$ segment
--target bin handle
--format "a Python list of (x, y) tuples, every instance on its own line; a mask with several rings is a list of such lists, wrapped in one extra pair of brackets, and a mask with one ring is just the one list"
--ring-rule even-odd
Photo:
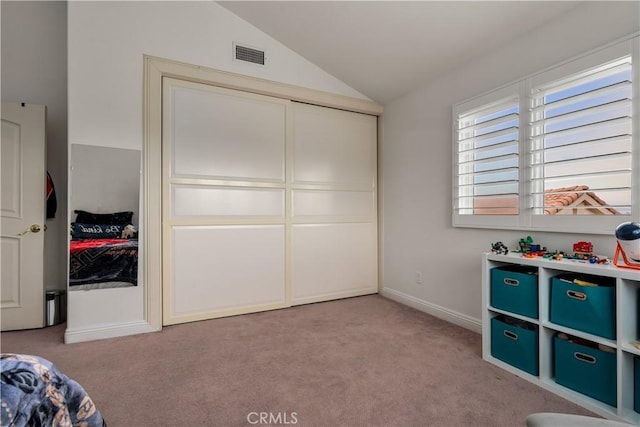
[(576, 299), (582, 301), (586, 301), (587, 299), (587, 295), (584, 293), (571, 290), (567, 290), (569, 291), (566, 291), (567, 296), (570, 298)]
[(588, 363), (593, 364), (597, 363), (595, 362), (597, 361), (595, 357), (590, 355), (578, 352), (574, 352), (574, 357), (578, 360)]
[(516, 279), (506, 278), (503, 280), (504, 284), (511, 286), (519, 286), (519, 281)]
[(508, 330), (504, 330), (503, 333), (504, 336), (513, 340), (518, 340), (518, 335), (515, 333)]

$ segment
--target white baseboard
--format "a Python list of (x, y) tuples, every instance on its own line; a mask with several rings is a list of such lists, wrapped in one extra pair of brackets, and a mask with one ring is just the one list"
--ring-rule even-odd
[[(473, 318), (458, 312), (433, 304), (410, 295), (388, 288), (382, 288), (379, 293), (383, 296), (431, 315), (478, 333), (482, 333), (481, 320)], [(69, 344), (132, 335), (159, 331), (160, 329), (154, 327), (145, 321), (139, 321), (120, 324), (112, 324), (80, 329), (66, 329), (64, 339), (65, 343)]]
[(421, 311), (480, 334), (482, 333), (482, 323), (480, 319), (476, 319), (458, 312), (445, 308), (417, 298), (399, 291), (387, 288), (382, 288), (380, 292), (381, 295), (388, 298)]
[(65, 343), (68, 344), (89, 341), (112, 338), (137, 334), (160, 331), (145, 321), (137, 321), (121, 324), (100, 325), (96, 327), (77, 329), (71, 329), (67, 328), (65, 332), (64, 339)]

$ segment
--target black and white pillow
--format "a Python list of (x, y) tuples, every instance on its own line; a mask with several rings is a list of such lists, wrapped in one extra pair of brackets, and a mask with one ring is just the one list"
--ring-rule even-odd
[(75, 222), (85, 224), (113, 224), (125, 226), (128, 224), (132, 224), (133, 212), (131, 211), (127, 211), (111, 213), (93, 213), (82, 210), (76, 210), (74, 211), (77, 215)]
[(75, 222), (71, 224), (72, 238), (76, 240), (81, 239), (100, 239), (121, 238), (125, 225), (117, 224), (96, 224)]

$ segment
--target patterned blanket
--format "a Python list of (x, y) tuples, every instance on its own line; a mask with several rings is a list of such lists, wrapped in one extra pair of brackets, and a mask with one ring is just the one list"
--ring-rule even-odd
[(127, 282), (133, 286), (137, 286), (138, 262), (138, 241), (134, 239), (89, 239), (85, 240), (70, 240), (70, 260), (69, 283), (72, 290), (74, 286), (105, 282)]
[(0, 357), (1, 378), (0, 389), (1, 402), (0, 413), (0, 426), (52, 426), (101, 427), (106, 426), (101, 414), (96, 408), (92, 400), (78, 383), (62, 374), (50, 361), (36, 356), (4, 353)]

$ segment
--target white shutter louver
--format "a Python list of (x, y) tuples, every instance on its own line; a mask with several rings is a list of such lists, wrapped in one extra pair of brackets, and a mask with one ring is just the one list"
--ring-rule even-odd
[(533, 89), (531, 99), (531, 201), (534, 215), (594, 215), (627, 215), (631, 212), (632, 192), (632, 62), (629, 56), (567, 78), (555, 81)]
[(459, 215), (519, 215), (519, 103), (517, 95), (509, 98), (457, 115), (457, 175), (457, 184), (455, 193), (454, 210)]

